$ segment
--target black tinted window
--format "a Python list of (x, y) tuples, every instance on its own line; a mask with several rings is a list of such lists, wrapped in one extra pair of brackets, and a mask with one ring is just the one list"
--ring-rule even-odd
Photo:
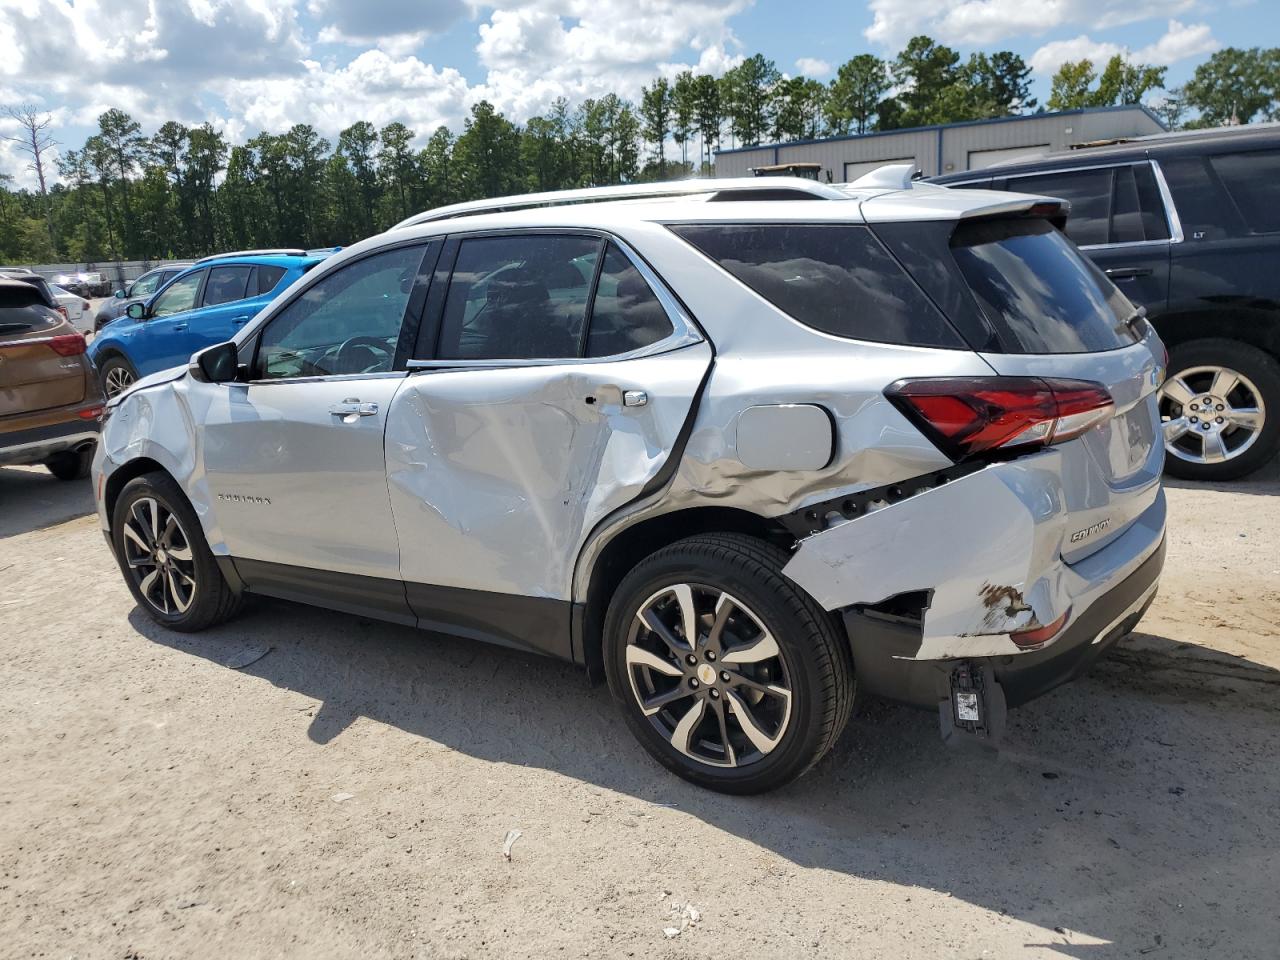
[(1193, 240), (1218, 239), (1245, 233), (1232, 201), (1223, 193), (1216, 178), (1212, 177), (1204, 157), (1185, 157), (1159, 161), (1178, 213), (1185, 236)]
[(957, 228), (951, 242), (952, 254), (980, 307), (1012, 352), (1039, 353), (1076, 353), (1108, 350), (1130, 345), (1138, 340), (1124, 321), (1133, 313), (1133, 306), (1093, 264), (1073, 247), (1044, 219), (966, 222)]
[(265, 265), (259, 265), (256, 269), (256, 294), (249, 295), (259, 295), (271, 292), (280, 281), (286, 271), (284, 267)]
[(609, 243), (592, 306), (586, 356), (597, 357), (621, 354), (659, 341), (673, 333), (673, 327), (662, 304), (636, 268), (614, 244)]
[(1017, 192), (1041, 195), (1064, 199), (1070, 202), (1070, 211), (1066, 227), (1066, 234), (1078, 245), (1108, 244), (1110, 236), (1110, 211), (1113, 189), (1111, 167), (1091, 170), (1045, 174), (1033, 176), (1012, 178), (1008, 180), (1008, 190)]
[(1280, 151), (1273, 150), (1220, 155), (1211, 157), (1210, 162), (1236, 207), (1249, 232), (1255, 234), (1280, 232)]
[(264, 329), (259, 348), (256, 377), (266, 379), (391, 372), (406, 310), (424, 255), (424, 246), (398, 248), (357, 260), (320, 279), (286, 307)]
[(463, 239), (456, 259), (446, 299), (438, 355), (441, 359), (554, 359), (580, 356), (588, 299), (602, 242), (586, 237), (535, 235)]
[(246, 297), (246, 287), (252, 268), (248, 266), (225, 266), (211, 268), (205, 287), (203, 302), (205, 306), (209, 306), (241, 300)]
[(803, 324), (836, 336), (877, 342), (946, 347), (962, 347), (961, 338), (865, 226), (769, 224), (769, 225), (678, 225), (670, 228), (759, 294)]
[(1165, 205), (1158, 188), (1155, 176), (1149, 163), (1143, 163), (1129, 168), (1133, 175), (1141, 218), (1142, 240), (1165, 240), (1170, 238), (1170, 234)]

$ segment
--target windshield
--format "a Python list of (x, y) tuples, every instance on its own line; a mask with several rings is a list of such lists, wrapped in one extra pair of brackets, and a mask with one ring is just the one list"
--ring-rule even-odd
[(1000, 338), (1019, 353), (1081, 353), (1118, 349), (1139, 341), (1140, 337), (1128, 324), (1136, 309), (1103, 273), (1047, 221), (1032, 219), (965, 222), (955, 230), (950, 243), (953, 258), (987, 320), (995, 327)]

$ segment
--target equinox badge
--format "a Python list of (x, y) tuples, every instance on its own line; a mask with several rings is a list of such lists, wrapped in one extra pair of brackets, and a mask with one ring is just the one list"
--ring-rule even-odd
[(1105, 530), (1111, 525), (1111, 518), (1106, 518), (1084, 529), (1072, 533), (1069, 539), (1071, 543), (1076, 543)]

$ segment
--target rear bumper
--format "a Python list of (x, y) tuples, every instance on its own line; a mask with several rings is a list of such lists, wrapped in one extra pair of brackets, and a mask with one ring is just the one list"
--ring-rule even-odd
[[(77, 449), (95, 442), (100, 434), (97, 419), (86, 420), (73, 413), (73, 418), (28, 429), (0, 432), (0, 464), (9, 465), (32, 464), (39, 463), (58, 453), (68, 450)], [(84, 409), (91, 409), (102, 404), (97, 402), (85, 405)]]
[[(1165, 558), (1164, 538), (1137, 568), (1094, 599), (1049, 646), (1033, 652), (999, 657), (972, 659), (971, 663), (991, 666), (1009, 707), (1020, 705), (1080, 675), (1136, 625), (1154, 599)], [(844, 617), (861, 691), (933, 710), (946, 695), (949, 672), (960, 660), (925, 661), (912, 658), (921, 641), (919, 628), (888, 622), (863, 613), (846, 610)]]

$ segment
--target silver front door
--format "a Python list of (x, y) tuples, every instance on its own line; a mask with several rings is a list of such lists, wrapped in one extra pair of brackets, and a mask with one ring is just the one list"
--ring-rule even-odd
[(210, 500), (231, 556), (299, 567), (385, 578), (398, 578), (398, 545), (387, 492), (383, 446), (387, 414), (397, 389), (406, 381), (403, 372), (341, 378), (201, 386), (224, 394), (210, 405), (204, 427), (204, 456)]

